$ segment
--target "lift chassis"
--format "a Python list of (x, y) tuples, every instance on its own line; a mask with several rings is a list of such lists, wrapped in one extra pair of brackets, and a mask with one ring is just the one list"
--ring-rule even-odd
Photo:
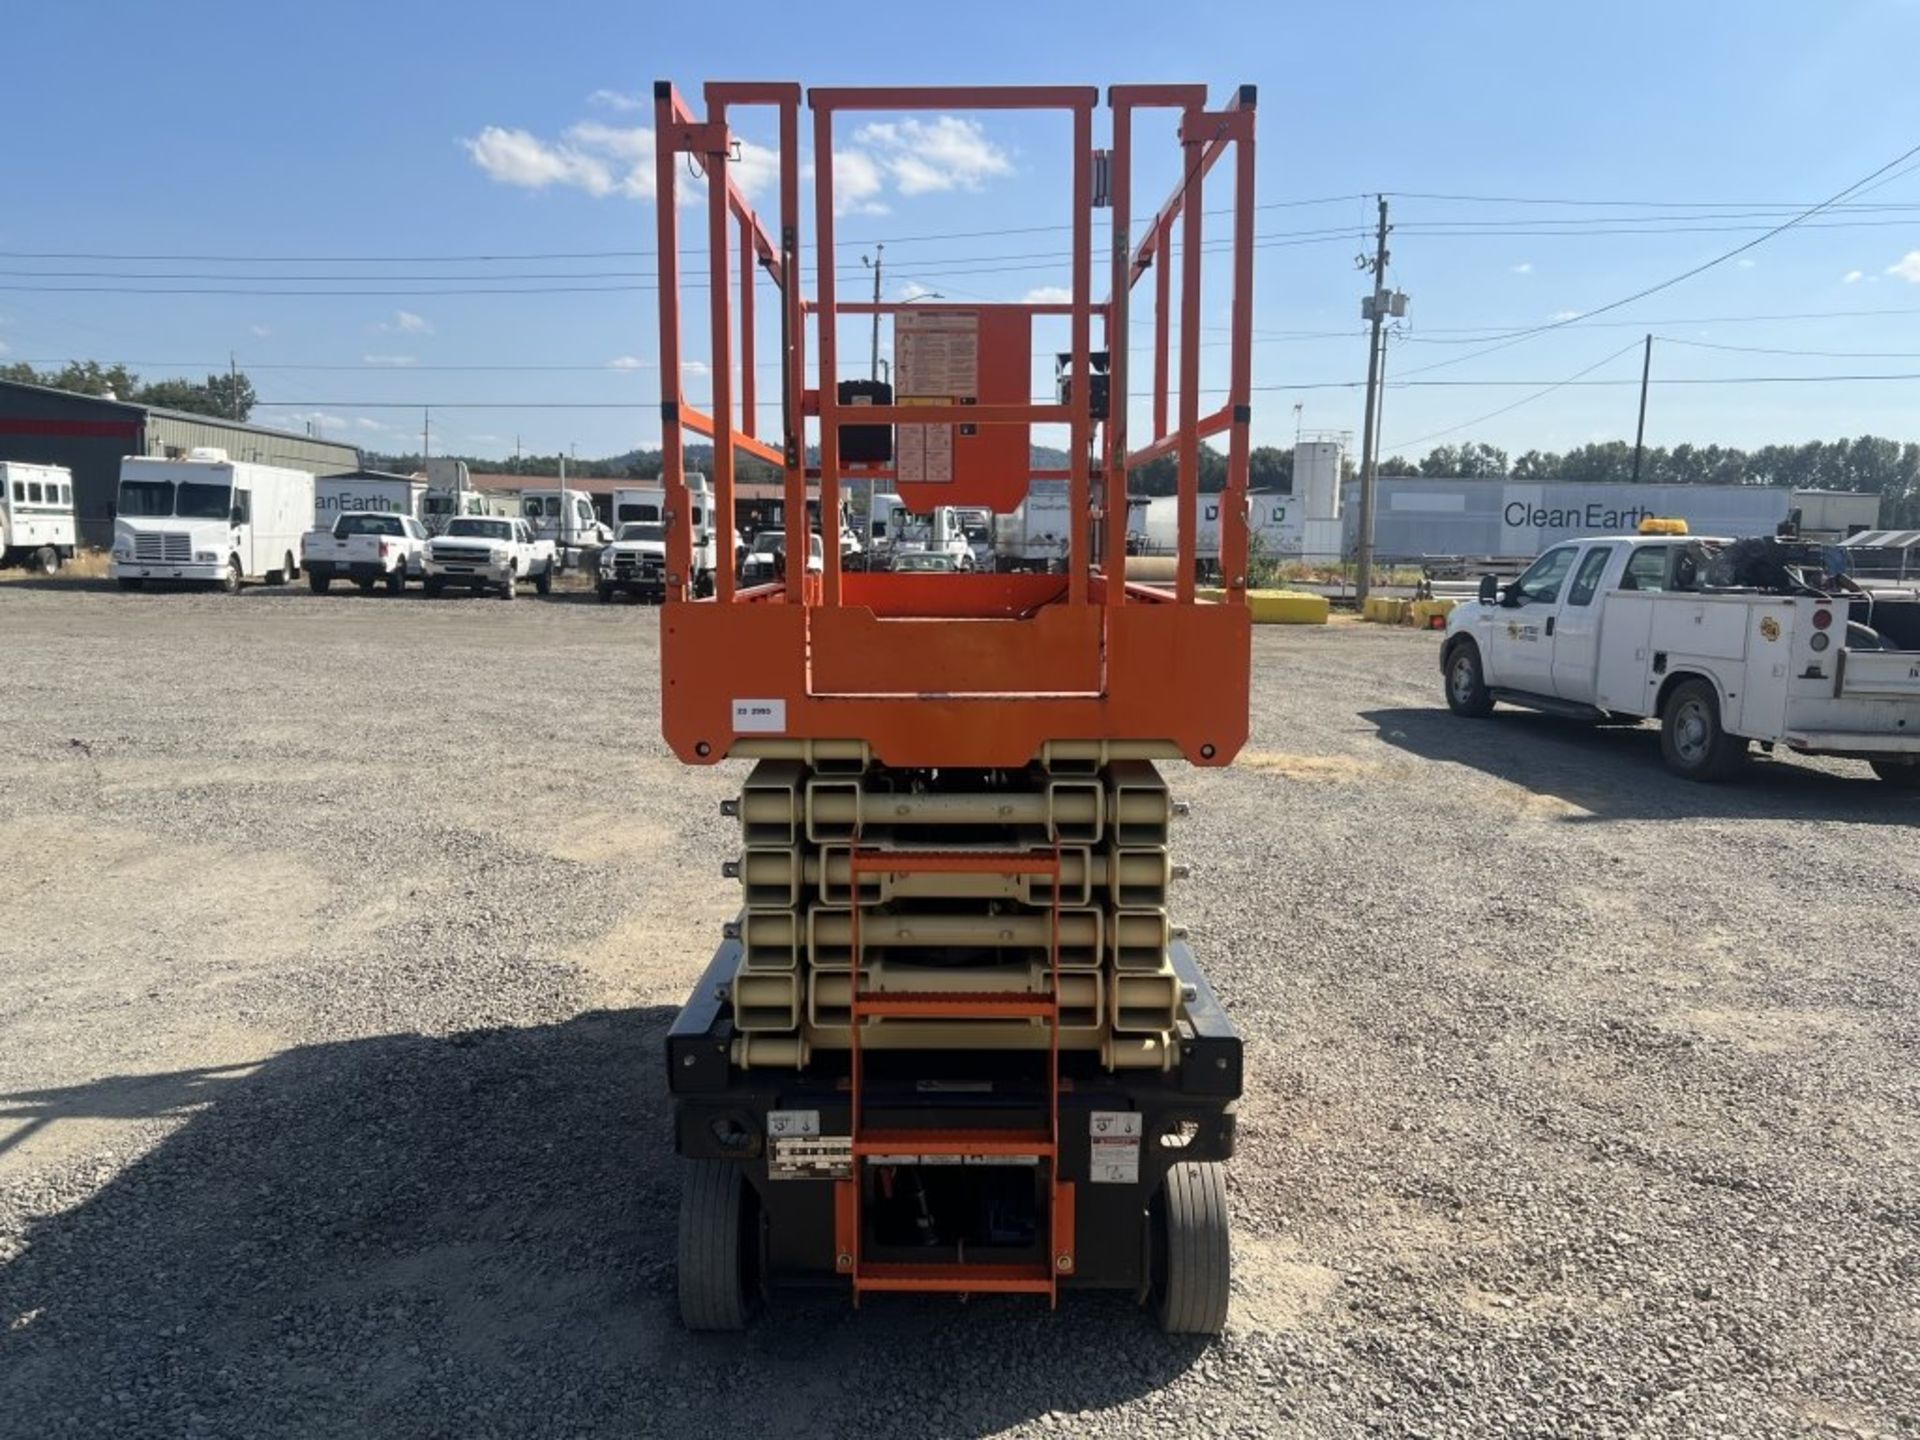
[[(1071, 1233), (1055, 1236), (1051, 1254), (1037, 1234), (1027, 1246), (997, 1246), (1007, 1263), (1051, 1265), (1059, 1288), (1131, 1291), (1171, 1329), (1187, 1329), (1196, 1287), (1170, 1286), (1168, 1246), (1190, 1238), (1185, 1230), (1170, 1235), (1168, 1177), (1173, 1170), (1230, 1159), (1242, 1078), (1242, 1040), (1183, 941), (1174, 941), (1171, 958), (1182, 983), (1178, 1058), (1171, 1072), (1102, 1072), (1097, 1065), (1069, 1066), (1063, 1084), (1057, 1178), (1076, 1187)], [(837, 1227), (835, 1184), (851, 1177), (851, 1101), (844, 1068), (792, 1073), (742, 1070), (733, 1064), (732, 985), (742, 957), (738, 940), (722, 942), (669, 1032), (666, 1057), (678, 1154), (698, 1166), (723, 1168), (751, 1197), (741, 1208), (741, 1311), (782, 1287), (846, 1286), (852, 1255)], [(1033, 1088), (972, 1057), (956, 1055), (944, 1075), (924, 1068), (890, 1083), (869, 1078), (867, 1103), (875, 1124), (1007, 1136), (1038, 1099)], [(934, 1232), (872, 1253), (884, 1262), (911, 1264), (935, 1252), (959, 1264), (966, 1240)], [(869, 1157), (857, 1182), (873, 1197), (892, 1168)], [(1189, 1180), (1173, 1206), (1213, 1200), (1203, 1180)], [(1224, 1282), (1226, 1258), (1223, 1245), (1215, 1259)]]
[[(1171, 916), (1173, 801), (1158, 762), (1229, 765), (1249, 733), (1248, 493), (1256, 92), (1239, 86), (1216, 108), (1199, 85), (812, 89), (784, 83), (708, 83), (703, 116), (665, 81), (654, 87), (657, 194), (675, 195), (684, 169), (705, 190), (707, 355), (684, 354), (680, 224), (701, 206), (657, 205), (665, 567), (660, 649), (662, 734), (683, 763), (755, 762), (725, 813), (738, 820), (741, 907), (667, 1040), (677, 1148), (685, 1163), (678, 1259), (681, 1317), (691, 1329), (736, 1330), (770, 1292), (810, 1284), (842, 1287), (854, 1304), (889, 1293), (1058, 1297), (1075, 1288), (1132, 1292), (1173, 1332), (1220, 1333), (1229, 1312), (1230, 1250), (1225, 1170), (1242, 1082), (1242, 1044)], [(833, 142), (836, 117), (1049, 111), (1068, 122), (1069, 283), (1025, 300), (930, 304), (837, 298)], [(850, 479), (885, 485), (916, 513), (953, 505), (1011, 513), (1040, 480), (1065, 483), (1064, 556), (1059, 574), (858, 572), (829, 539), (810, 561), (806, 515), (837, 516)], [(721, 566), (710, 596), (694, 583), (688, 436), (712, 439), (710, 516), (721, 555), (732, 553), (736, 461), (743, 455), (780, 470), (789, 567), (757, 585)], [(1127, 577), (1128, 476), (1164, 457), (1175, 461), (1179, 566), (1164, 586)], [(775, 112), (779, 218), (763, 222), (733, 176), (746, 150), (729, 117), (745, 108)], [(1203, 601), (1195, 589), (1201, 447), (1218, 435), (1227, 449), (1217, 551), (1225, 598)], [(1180, 181), (1162, 206), (1133, 222), (1133, 132), (1153, 114), (1177, 144)], [(1208, 265), (1227, 276), (1223, 404), (1202, 409), (1202, 276)], [(892, 321), (890, 382), (840, 380), (838, 335), (851, 318)], [(1139, 405), (1128, 405), (1132, 290), (1153, 282)], [(1066, 322), (1051, 398), (1034, 399), (1032, 358), (1040, 321)], [(779, 396), (758, 392), (771, 327), (762, 290), (777, 304)], [(1065, 466), (1035, 467), (1033, 426), (1065, 431)], [(803, 256), (800, 181), (810, 168), (814, 243)], [(1231, 205), (1211, 205), (1206, 179), (1216, 168), (1231, 178)], [(697, 359), (713, 394), (697, 405), (684, 387)], [(1203, 216), (1231, 215), (1226, 244), (1206, 242)], [(1095, 248), (1095, 216), (1108, 209), (1113, 243)], [(802, 165), (802, 108), (811, 111), (811, 165)], [(759, 421), (778, 413), (778, 438), (760, 439)]]

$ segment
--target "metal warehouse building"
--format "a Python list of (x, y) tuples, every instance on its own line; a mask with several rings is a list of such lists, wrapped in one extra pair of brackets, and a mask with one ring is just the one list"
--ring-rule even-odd
[(282, 466), (325, 475), (357, 469), (361, 458), (353, 446), (202, 415), (0, 380), (0, 459), (63, 466), (73, 473), (80, 540), (100, 547), (110, 544), (120, 462), (126, 456), (179, 457), (198, 447), (218, 447), (235, 460)]

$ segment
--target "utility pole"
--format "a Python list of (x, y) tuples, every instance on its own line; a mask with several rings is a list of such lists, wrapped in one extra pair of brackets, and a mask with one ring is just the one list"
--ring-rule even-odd
[(1385, 290), (1384, 280), (1389, 254), (1385, 243), (1389, 229), (1387, 203), (1383, 194), (1377, 197), (1378, 213), (1375, 251), (1371, 260), (1361, 257), (1359, 267), (1371, 271), (1375, 282), (1371, 296), (1363, 297), (1362, 316), (1370, 321), (1370, 338), (1363, 441), (1356, 591), (1358, 600), (1363, 606), (1370, 592), (1374, 545), (1374, 506), (1376, 482), (1376, 415), (1382, 404), (1379, 392), (1384, 321), (1390, 310), (1404, 314), (1405, 296), (1394, 297)]
[(1650, 375), (1651, 351), (1653, 336), (1649, 333), (1645, 339), (1642, 382), (1640, 392), (1639, 411), (1633, 462), (1632, 481), (1637, 484), (1641, 478), (1644, 447), (1644, 434)]
[(230, 415), (237, 423), (241, 418), (239, 411), (239, 398), (237, 386), (237, 360), (234, 352), (230, 350)]
[[(873, 301), (876, 307), (880, 304), (882, 297), (882, 274), (884, 245), (876, 243), (873, 257), (862, 256), (863, 263), (873, 271)], [(870, 380), (879, 381), (880, 315), (876, 308), (872, 316), (870, 362)]]
[(423, 462), (430, 454), (430, 407), (423, 407), (423, 443), (422, 456)]

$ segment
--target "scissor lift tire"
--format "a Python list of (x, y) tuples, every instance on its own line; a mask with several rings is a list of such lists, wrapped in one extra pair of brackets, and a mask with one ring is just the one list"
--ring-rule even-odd
[(1167, 1333), (1217, 1335), (1225, 1330), (1230, 1300), (1230, 1241), (1224, 1167), (1219, 1164), (1186, 1162), (1170, 1167), (1153, 1212), (1154, 1274), (1153, 1299), (1160, 1327)]
[(683, 1324), (692, 1331), (726, 1332), (744, 1330), (758, 1298), (752, 1285), (752, 1260), (758, 1249), (750, 1223), (751, 1209), (747, 1186), (738, 1164), (719, 1160), (692, 1160), (685, 1166), (678, 1235), (678, 1293)]

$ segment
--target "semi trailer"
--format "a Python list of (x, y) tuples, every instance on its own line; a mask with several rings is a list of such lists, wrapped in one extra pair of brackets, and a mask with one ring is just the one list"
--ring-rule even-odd
[[(1225, 1179), (1242, 1079), (1242, 1041), (1173, 920), (1175, 804), (1157, 761), (1225, 766), (1247, 739), (1250, 635), (1246, 593), (1255, 95), (1243, 86), (1217, 105), (1197, 86), (999, 87), (812, 89), (784, 83), (707, 84), (701, 110), (665, 81), (654, 88), (657, 179), (667, 194), (683, 164), (705, 175), (707, 263), (683, 274), (685, 206), (657, 206), (666, 589), (660, 629), (662, 732), (683, 763), (752, 762), (739, 795), (722, 805), (740, 845), (725, 869), (741, 901), (667, 1036), (664, 1059), (683, 1174), (678, 1257), (681, 1318), (694, 1330), (739, 1329), (768, 1298), (802, 1285), (836, 1288), (857, 1307), (898, 1293), (1027, 1296), (1051, 1306), (1076, 1289), (1125, 1291), (1173, 1332), (1217, 1333), (1226, 1323), (1231, 1263)], [(895, 324), (897, 403), (842, 403), (837, 341), (849, 313), (835, 291), (833, 123), (839, 117), (984, 108), (1053, 112), (1070, 132), (1071, 300), (916, 309), (901, 301), (857, 305)], [(842, 426), (911, 428), (891, 492), (914, 514), (961, 507), (1007, 514), (1028, 496), (1033, 425), (1062, 425), (1070, 436), (1057, 574), (923, 573), (853, 570), (837, 546), (749, 585), (722, 568), (712, 597), (694, 591), (686, 461), (690, 439), (711, 439), (714, 508), (733, 514), (736, 455), (779, 469), (786, 515), (804, 515), (811, 484), (830, 515), (851, 480), (839, 454)], [(1162, 355), (1152, 425), (1095, 407), (1086, 386), (1036, 404), (1029, 386), (1036, 316), (1066, 317), (1072, 374), (1088, 374), (1095, 334), (1129, 336), (1133, 287), (1148, 273), (1158, 282), (1140, 312)], [(1181, 572), (1169, 586), (1128, 582), (1127, 507), (1095, 504), (1158, 454), (1178, 456)], [(1206, 302), (1233, 316), (1223, 408), (1199, 418), (1168, 406), (1167, 374), (1198, 372), (1203, 228), (1224, 209), (1226, 287)], [(1230, 432), (1220, 537), (1224, 603), (1200, 604), (1193, 581), (1199, 441)], [(769, 110), (779, 138), (778, 214), (762, 220), (731, 180), (737, 112)], [(1158, 208), (1134, 214), (1132, 138), (1172, 110), (1185, 145), (1178, 185)], [(753, 398), (755, 326), (754, 301), (781, 308), (778, 404)], [(684, 393), (679, 318), (711, 313), (711, 400)], [(1136, 248), (1094, 252), (1095, 212), (1109, 205), (1112, 234), (1144, 236)], [(810, 213), (800, 207), (802, 116), (813, 117)], [(1114, 351), (1111, 385), (1126, 394), (1129, 355)]]

